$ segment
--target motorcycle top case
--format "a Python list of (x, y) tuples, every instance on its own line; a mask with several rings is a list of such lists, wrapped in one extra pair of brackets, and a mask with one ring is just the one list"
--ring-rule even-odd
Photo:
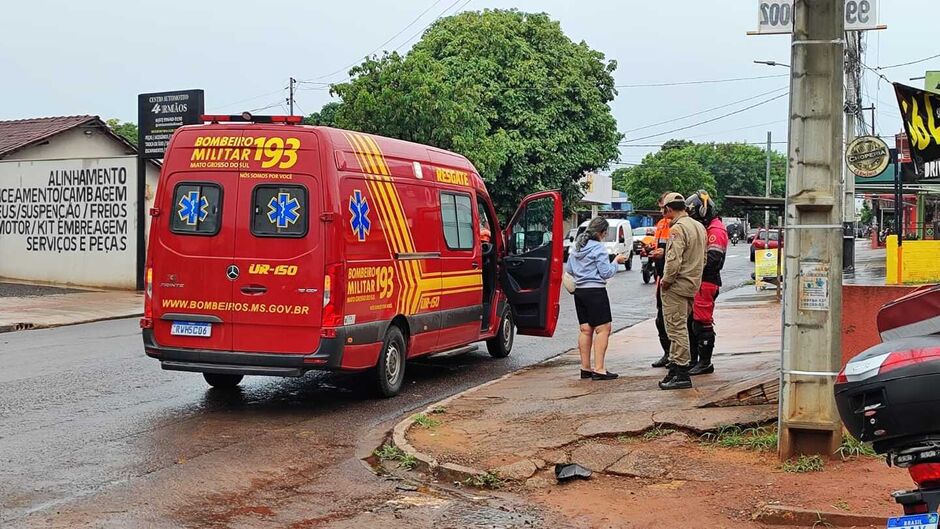
[(933, 286), (920, 289), (886, 304), (880, 310), (877, 317), (877, 326), (882, 340), (887, 341), (902, 338), (940, 334), (940, 286)]
[(877, 453), (886, 453), (940, 439), (940, 334), (894, 340), (871, 347), (848, 362), (835, 383), (835, 398), (842, 421), (853, 436), (861, 441), (872, 442)]

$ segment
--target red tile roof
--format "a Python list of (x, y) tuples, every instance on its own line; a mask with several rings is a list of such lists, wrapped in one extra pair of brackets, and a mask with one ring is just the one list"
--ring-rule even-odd
[(86, 123), (99, 121), (98, 116), (84, 115), (78, 116), (68, 116), (39, 118), (5, 121), (0, 121), (0, 157), (24, 147)]

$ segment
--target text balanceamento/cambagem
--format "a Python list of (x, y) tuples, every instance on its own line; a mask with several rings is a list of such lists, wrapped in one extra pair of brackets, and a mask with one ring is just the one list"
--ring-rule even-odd
[(116, 166), (78, 169), (55, 169), (50, 171), (45, 186), (17, 187), (0, 187), (0, 236), (18, 236), (22, 238), (25, 250), (31, 252), (121, 252), (127, 250), (129, 228), (129, 192), (127, 167)]

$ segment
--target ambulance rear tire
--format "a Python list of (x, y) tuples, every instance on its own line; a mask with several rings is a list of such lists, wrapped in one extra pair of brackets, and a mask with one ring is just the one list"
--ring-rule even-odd
[(212, 373), (203, 373), (204, 378), (207, 383), (214, 388), (221, 389), (234, 389), (242, 381), (243, 375), (218, 374)]
[(379, 357), (377, 365), (374, 371), (375, 383), (375, 389), (380, 397), (392, 397), (397, 395), (401, 388), (404, 378), (406, 354), (406, 346), (404, 336), (400, 329), (393, 325), (388, 329)]
[(492, 358), (506, 358), (511, 352), (515, 335), (515, 326), (512, 311), (507, 308), (502, 316), (499, 327), (495, 336), (486, 341), (487, 349)]

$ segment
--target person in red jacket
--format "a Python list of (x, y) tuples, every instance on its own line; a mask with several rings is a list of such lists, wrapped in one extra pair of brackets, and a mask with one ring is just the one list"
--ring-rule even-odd
[(716, 301), (721, 284), (721, 271), (724, 264), (729, 240), (727, 231), (717, 212), (714, 202), (706, 191), (700, 190), (686, 200), (687, 210), (692, 218), (702, 223), (706, 228), (706, 257), (701, 286), (694, 299), (690, 325), (690, 345), (692, 360), (690, 375), (710, 374), (714, 372), (712, 360), (716, 336), (713, 315)]

